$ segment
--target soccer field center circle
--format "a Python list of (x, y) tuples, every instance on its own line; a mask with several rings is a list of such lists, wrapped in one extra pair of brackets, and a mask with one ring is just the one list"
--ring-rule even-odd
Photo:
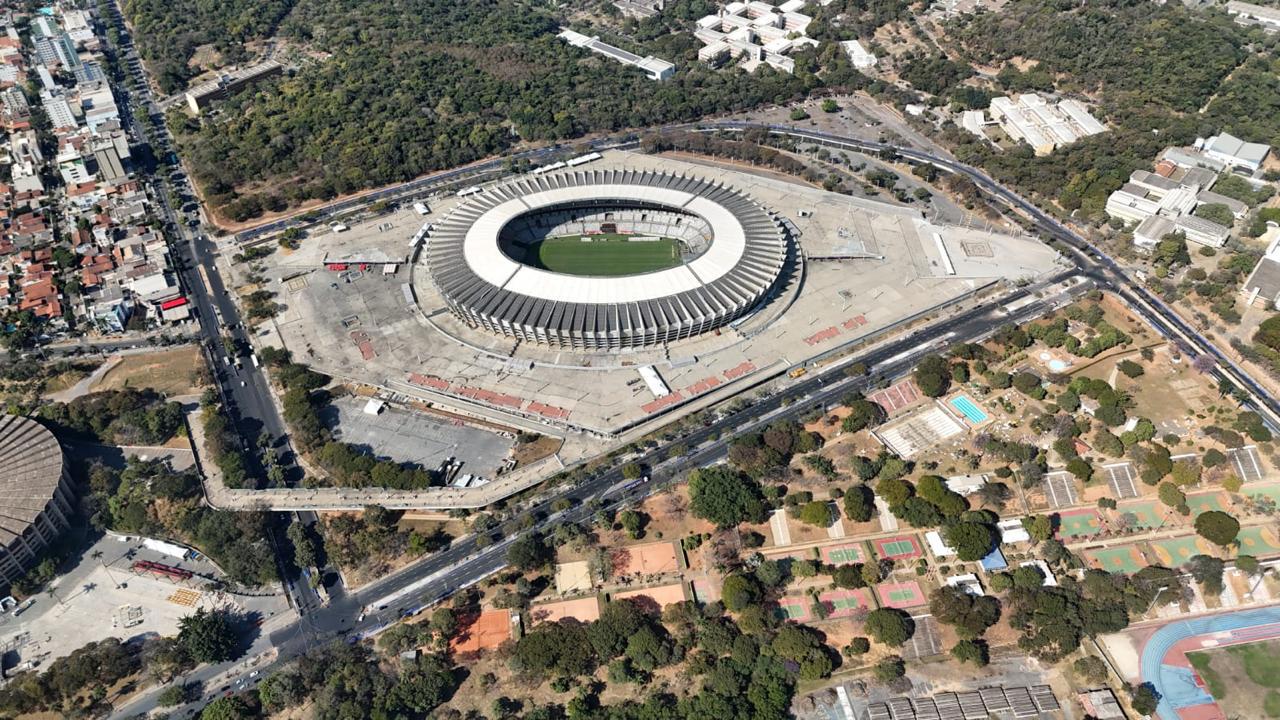
[[(531, 343), (580, 350), (612, 350), (653, 346), (705, 333), (734, 321), (758, 307), (778, 283), (790, 251), (788, 237), (778, 219), (748, 196), (721, 184), (694, 177), (638, 170), (592, 170), (524, 177), (469, 196), (432, 229), (422, 254), (430, 279), (455, 316), (471, 326)], [(545, 242), (578, 235), (584, 259), (604, 249), (620, 263), (635, 262), (636, 271), (628, 274), (593, 274), (548, 270), (523, 252)], [(647, 270), (656, 254), (648, 243), (674, 240), (690, 250), (682, 263)], [(610, 237), (608, 241), (592, 242), (596, 235)]]

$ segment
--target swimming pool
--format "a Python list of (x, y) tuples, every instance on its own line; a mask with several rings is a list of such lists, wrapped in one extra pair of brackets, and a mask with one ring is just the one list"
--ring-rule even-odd
[(986, 421), (988, 417), (986, 413), (973, 401), (967, 395), (961, 395), (951, 399), (949, 403), (955, 410), (965, 416), (972, 424), (976, 425)]

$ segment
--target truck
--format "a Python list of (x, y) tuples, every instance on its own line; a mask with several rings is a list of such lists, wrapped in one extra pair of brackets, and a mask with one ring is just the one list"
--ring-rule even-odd
[(794, 378), (798, 378), (804, 376), (807, 372), (807, 368), (803, 367), (799, 367), (792, 370), (788, 373), (789, 377)]

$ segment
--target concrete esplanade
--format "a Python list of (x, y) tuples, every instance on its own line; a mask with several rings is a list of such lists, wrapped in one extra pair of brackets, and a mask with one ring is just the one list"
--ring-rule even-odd
[(7, 583), (16, 580), (38, 559), (41, 552), (69, 529), (73, 510), (73, 492), (62, 450), (53, 433), (32, 419), (10, 415), (0, 415), (0, 575)]
[[(781, 224), (762, 206), (734, 189), (701, 178), (639, 170), (592, 170), (527, 177), (486, 189), (467, 199), (431, 230), (423, 255), (431, 280), (454, 314), (472, 327), (538, 344), (582, 350), (614, 350), (658, 345), (711, 331), (752, 311), (776, 284), (789, 255), (789, 240)], [(698, 250), (688, 262), (667, 269), (613, 277), (586, 276), (554, 272), (517, 261), (507, 252), (512, 245), (523, 245), (546, 236), (549, 227), (584, 233), (612, 231), (677, 238)]]

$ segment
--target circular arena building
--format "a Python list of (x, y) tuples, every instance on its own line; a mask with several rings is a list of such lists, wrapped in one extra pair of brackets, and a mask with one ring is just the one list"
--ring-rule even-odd
[(41, 552), (69, 529), (73, 511), (73, 491), (60, 445), (52, 433), (34, 420), (10, 415), (0, 415), (0, 575), (6, 583), (20, 578), (39, 557)]
[(424, 255), (431, 281), (454, 314), (468, 325), (531, 343), (578, 350), (620, 350), (654, 346), (704, 333), (731, 322), (758, 307), (776, 286), (789, 256), (789, 240), (783, 228), (770, 212), (743, 194), (718, 183), (687, 176), (636, 170), (591, 170), (523, 177), (469, 196), (432, 230)]

